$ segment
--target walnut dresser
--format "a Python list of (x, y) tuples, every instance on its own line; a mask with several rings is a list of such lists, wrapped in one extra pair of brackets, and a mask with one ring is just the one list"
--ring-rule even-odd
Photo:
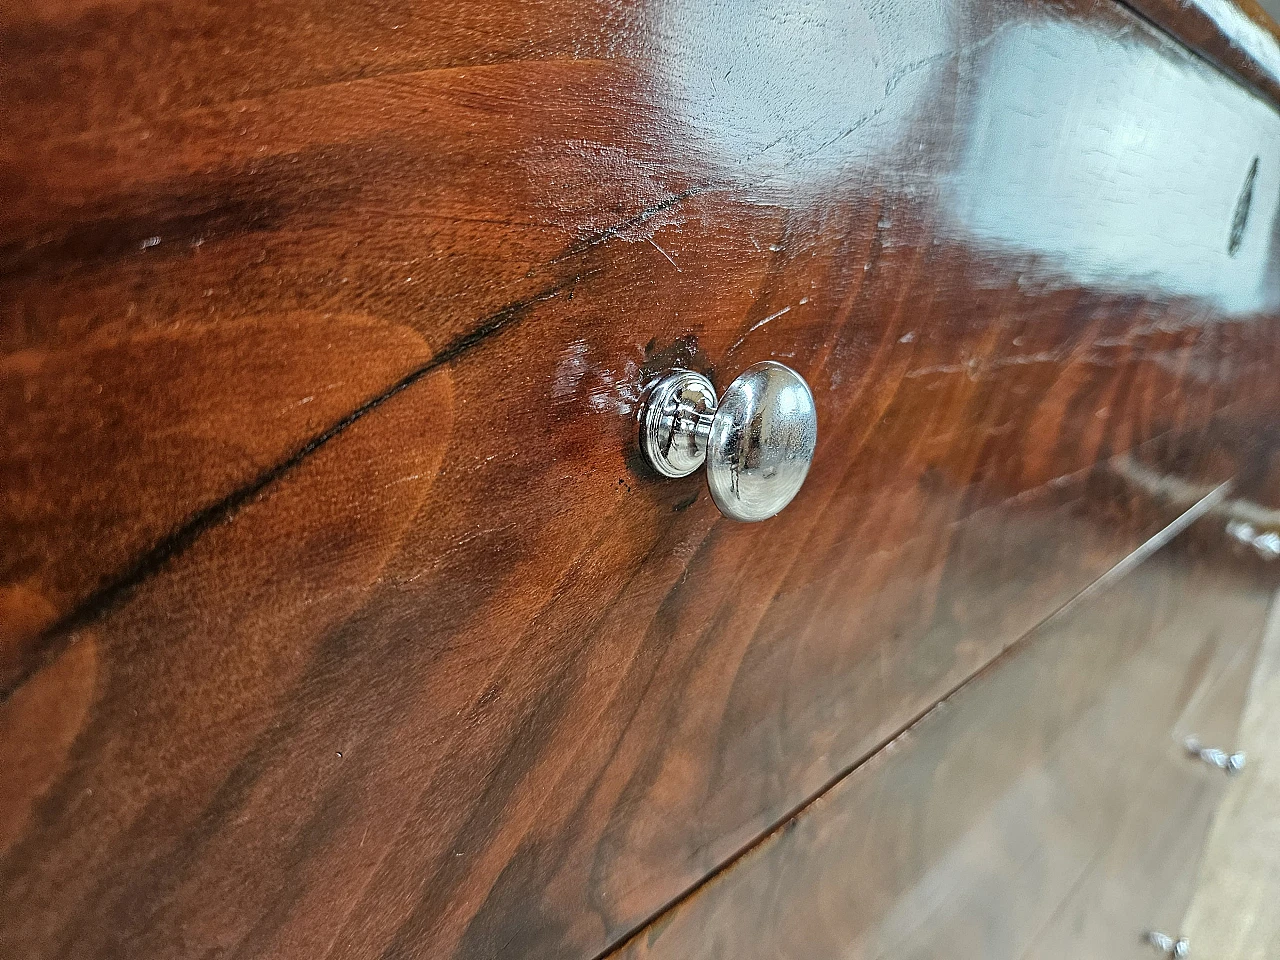
[(1182, 934), (1207, 834), (1233, 777), (1250, 773), (1236, 742), (1280, 578), (1280, 31), (1247, 0), (5, 0), (0, 17), (0, 954), (15, 960), (483, 960), (1213, 957)]

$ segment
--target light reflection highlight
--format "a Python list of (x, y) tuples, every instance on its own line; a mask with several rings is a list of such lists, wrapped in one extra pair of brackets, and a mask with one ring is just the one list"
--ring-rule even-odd
[(1280, 182), (1280, 138), (1271, 112), (1243, 90), (1188, 66), (1185, 59), (1113, 36), (1100, 36), (1072, 23), (1020, 24), (1000, 34), (985, 52), (959, 164), (944, 195), (959, 232), (1005, 256), (1009, 251), (1032, 254), (1086, 286), (1195, 296), (1233, 313), (1272, 309), (1278, 300), (1267, 275)]
[(682, 124), (683, 141), (717, 172), (735, 182), (757, 184), (764, 179), (789, 187), (822, 187), (856, 162), (890, 152), (914, 116), (918, 100), (930, 89), (938, 60), (946, 56), (956, 16), (964, 14), (961, 5), (924, 0), (862, 4), (845, 0), (670, 0), (659, 5), (657, 25), (663, 72), (673, 118)]

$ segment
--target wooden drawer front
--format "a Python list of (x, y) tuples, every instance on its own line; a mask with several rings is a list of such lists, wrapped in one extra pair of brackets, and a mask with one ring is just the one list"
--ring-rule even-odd
[(1151, 957), (1142, 935), (1151, 928), (1176, 932), (1196, 874), (1200, 847), (1226, 776), (1189, 756), (1179, 736), (1190, 726), (1232, 740), (1274, 586), (1257, 568), (1231, 562), (1219, 565), (1196, 556), (1194, 543), (1176, 541), (1103, 592), (1094, 593), (1051, 621), (690, 898), (635, 937), (619, 956), (654, 960), (704, 958), (954, 957), (993, 960), (1031, 956)]
[[(418, 2), (35, 0), (0, 15), (0, 425), (0, 771), (0, 957), (597, 957), (916, 719), (1184, 509), (1126, 486), (1125, 463), (1214, 483), (1236, 472), (1212, 447), (1241, 404), (1270, 417), (1280, 387), (1269, 228), (1280, 186), (1280, 120), (1270, 107), (1109, 0), (837, 3), (788, 22), (818, 45), (779, 35), (768, 5), (637, 0)], [(819, 409), (819, 450), (804, 491), (782, 515), (758, 527), (724, 523), (696, 477), (660, 482), (635, 456), (635, 404), (651, 377), (676, 364), (696, 367), (722, 386), (750, 362), (782, 359), (808, 377)], [(772, 48), (794, 128), (761, 129), (751, 73), (766, 60), (718, 18), (742, 12)], [(713, 149), (695, 93), (715, 87), (783, 157)]]

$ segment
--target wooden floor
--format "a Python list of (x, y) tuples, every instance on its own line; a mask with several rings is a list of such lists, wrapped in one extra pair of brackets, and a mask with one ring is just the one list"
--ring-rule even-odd
[(1188, 912), (1184, 933), (1191, 939), (1194, 954), (1227, 960), (1262, 960), (1280, 955), (1280, 855), (1280, 753), (1276, 750), (1280, 740), (1280, 601), (1280, 595), (1273, 604), (1241, 730), (1240, 747), (1248, 752), (1248, 766), (1230, 789), (1218, 813), (1201, 868), (1197, 892)]

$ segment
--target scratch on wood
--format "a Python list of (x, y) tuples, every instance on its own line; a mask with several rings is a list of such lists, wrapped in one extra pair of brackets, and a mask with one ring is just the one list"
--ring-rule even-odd
[(652, 237), (646, 238), (651, 245), (670, 262), (677, 272), (683, 272), (675, 261)]
[(792, 307), (789, 305), (764, 318), (753, 325), (730, 347), (728, 352), (731, 352), (743, 343), (750, 334), (774, 320), (790, 312)]

